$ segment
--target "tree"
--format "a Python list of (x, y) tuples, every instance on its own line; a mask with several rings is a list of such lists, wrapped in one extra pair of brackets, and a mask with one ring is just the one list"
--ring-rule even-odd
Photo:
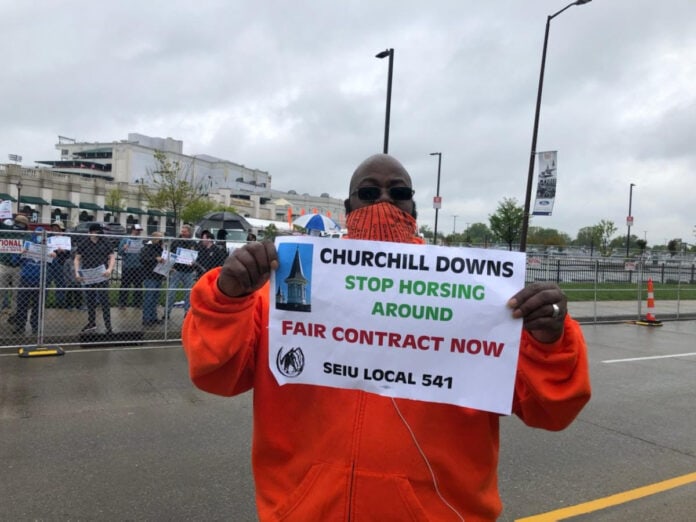
[(493, 236), (492, 232), (486, 224), (478, 222), (468, 226), (464, 233), (465, 241), (467, 243), (477, 245), (482, 245), (486, 246)]
[(118, 209), (113, 212), (117, 217), (124, 205), (124, 193), (119, 186), (108, 191), (105, 196), (105, 205), (113, 209)]
[(428, 225), (423, 225), (419, 228), (419, 232), (423, 235), (427, 242), (433, 238), (433, 232)]
[(489, 215), (490, 230), (496, 239), (507, 244), (510, 250), (512, 250), (512, 246), (520, 240), (521, 228), (524, 213), (524, 209), (517, 202), (516, 198), (505, 198), (499, 204), (495, 214)]
[(670, 252), (670, 256), (674, 256), (679, 250), (681, 246), (681, 239), (673, 239), (668, 242), (667, 247), (668, 251)]
[(263, 232), (263, 239), (265, 240), (272, 241), (276, 238), (278, 234), (278, 230), (276, 226), (272, 223), (265, 227), (265, 228)]
[(594, 253), (595, 248), (599, 248), (600, 244), (601, 244), (602, 228), (596, 225), (581, 228), (578, 232), (576, 238), (573, 242), (574, 246), (585, 247), (589, 247), (591, 257)]
[(181, 213), (181, 217), (184, 222), (191, 223), (195, 223), (203, 218), (207, 214), (214, 211), (224, 211), (237, 212), (233, 207), (227, 207), (206, 198), (202, 198), (188, 204)]
[(206, 198), (205, 185), (200, 181), (196, 180), (190, 165), (182, 163), (178, 160), (170, 160), (163, 151), (155, 151), (154, 156), (156, 163), (155, 169), (147, 169), (148, 178), (147, 183), (141, 184), (141, 192), (148, 201), (148, 206), (154, 208), (172, 213), (174, 217), (175, 228), (184, 210), (187, 206)]
[(539, 227), (529, 227), (528, 232), (528, 244), (561, 247), (566, 247), (571, 242), (570, 237), (566, 234), (554, 229)]
[(643, 239), (640, 239), (636, 241), (636, 245), (640, 248), (641, 252), (641, 256), (642, 255), (644, 254), (646, 249), (647, 243), (648, 242)]
[(617, 229), (613, 222), (614, 221), (601, 220), (595, 227), (597, 236), (599, 240), (600, 251), (601, 255), (606, 257), (612, 254), (612, 250), (610, 243), (614, 234), (616, 233)]

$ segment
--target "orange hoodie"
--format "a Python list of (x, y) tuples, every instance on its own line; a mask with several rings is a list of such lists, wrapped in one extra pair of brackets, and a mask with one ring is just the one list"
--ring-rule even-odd
[[(278, 386), (269, 369), (268, 343), (269, 285), (246, 297), (228, 298), (217, 288), (218, 268), (203, 275), (191, 291), (191, 307), (183, 327), (183, 345), (189, 360), (191, 378), (198, 388), (227, 397), (254, 389), (254, 423), (252, 456), (259, 520), (265, 521), (455, 521), (464, 519), (468, 522), (495, 520), (502, 509), (497, 486), (499, 435), (499, 415), (449, 405), (384, 397), (359, 391), (304, 385)], [(564, 334), (554, 345), (541, 347), (526, 331), (522, 335), (513, 410), (529, 426), (555, 430), (566, 428), (591, 397), (585, 344), (578, 323), (566, 316)]]

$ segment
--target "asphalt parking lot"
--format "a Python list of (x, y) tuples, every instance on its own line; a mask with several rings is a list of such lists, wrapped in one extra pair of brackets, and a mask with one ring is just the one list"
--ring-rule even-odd
[[(0, 350), (0, 458), (1, 520), (215, 520), (256, 521), (250, 468), (251, 394), (231, 399), (210, 396), (193, 388), (187, 379), (185, 358), (179, 345), (83, 349), (70, 347), (64, 357), (18, 358), (15, 351)], [(621, 521), (646, 520), (693, 521), (696, 506), (696, 321), (666, 322), (659, 328), (622, 324), (584, 326), (590, 354), (594, 397), (575, 423), (563, 433), (549, 433), (524, 427), (515, 417), (502, 419), (500, 487), (505, 509), (500, 520), (544, 520)]]

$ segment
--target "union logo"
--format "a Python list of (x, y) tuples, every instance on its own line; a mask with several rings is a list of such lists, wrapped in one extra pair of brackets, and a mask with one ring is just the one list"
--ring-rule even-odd
[(294, 347), (287, 350), (282, 346), (278, 351), (276, 358), (276, 363), (278, 371), (283, 375), (287, 377), (296, 377), (300, 375), (304, 369), (305, 359), (301, 347)]

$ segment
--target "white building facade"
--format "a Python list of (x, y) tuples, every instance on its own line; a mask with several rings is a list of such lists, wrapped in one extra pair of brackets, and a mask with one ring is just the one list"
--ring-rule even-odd
[[(172, 217), (160, 209), (149, 209), (140, 188), (142, 183), (148, 183), (157, 165), (154, 155), (159, 151), (164, 153), (169, 160), (179, 162), (206, 191), (209, 198), (223, 205), (233, 207), (244, 216), (261, 219), (283, 221), (308, 213), (320, 212), (329, 215), (343, 226), (346, 219), (342, 199), (332, 198), (327, 194), (316, 196), (278, 191), (271, 188), (271, 175), (267, 172), (206, 155), (187, 156), (183, 152), (183, 142), (175, 139), (151, 137), (131, 132), (127, 139), (111, 142), (83, 142), (60, 136), (56, 148), (60, 153), (60, 159), (36, 161), (44, 167), (30, 168), (8, 164), (0, 165), (0, 199), (20, 200), (18, 206), (36, 222), (47, 223), (58, 217), (71, 227), (80, 221), (119, 221), (126, 227), (134, 223), (147, 224), (148, 233), (157, 230), (167, 233), (177, 229)], [(124, 204), (119, 208), (109, 208), (107, 194), (115, 189), (121, 193)]]

